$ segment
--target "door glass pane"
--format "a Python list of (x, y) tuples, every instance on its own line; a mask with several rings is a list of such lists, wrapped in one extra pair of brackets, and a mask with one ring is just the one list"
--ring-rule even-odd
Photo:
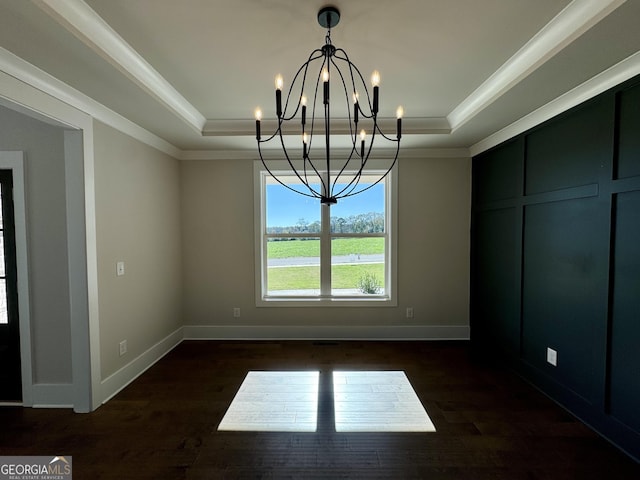
[(385, 246), (385, 239), (381, 237), (358, 237), (344, 238), (332, 238), (331, 245), (332, 254), (331, 271), (332, 295), (381, 295), (385, 293), (385, 262), (384, 258)]
[(7, 300), (6, 291), (6, 279), (0, 279), (0, 324), (8, 324)]
[(268, 295), (302, 296), (319, 295), (320, 291), (320, 238), (292, 238), (288, 239), (280, 238), (270, 238), (267, 242), (267, 289)]

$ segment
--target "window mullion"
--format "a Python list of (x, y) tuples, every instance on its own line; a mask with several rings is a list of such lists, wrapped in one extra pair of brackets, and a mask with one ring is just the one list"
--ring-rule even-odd
[(331, 208), (328, 204), (321, 205), (321, 220), (322, 226), (321, 230), (320, 261), (321, 296), (328, 297), (331, 295), (331, 241), (330, 222)]

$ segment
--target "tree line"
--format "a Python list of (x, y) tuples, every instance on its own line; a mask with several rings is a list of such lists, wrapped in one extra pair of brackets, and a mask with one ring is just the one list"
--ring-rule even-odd
[[(380, 233), (384, 232), (384, 214), (376, 212), (370, 212), (361, 214), (344, 217), (330, 217), (331, 231), (335, 233)], [(321, 231), (321, 225), (320, 221), (309, 222), (301, 217), (295, 225), (270, 227), (267, 229), (267, 233), (275, 234), (290, 233), (300, 233), (319, 234)]]

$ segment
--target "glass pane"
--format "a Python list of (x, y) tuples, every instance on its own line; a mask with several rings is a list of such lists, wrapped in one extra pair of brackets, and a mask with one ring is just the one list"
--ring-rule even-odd
[[(292, 191), (268, 177), (266, 184), (266, 232), (271, 234), (286, 233), (319, 233), (321, 227), (320, 222), (321, 218), (320, 203), (319, 199), (308, 197)], [(288, 183), (292, 188), (305, 189), (292, 180)]]
[[(0, 229), (3, 229), (3, 214), (1, 206), (1, 203), (0, 205)], [(0, 198), (2, 198), (3, 194), (3, 188), (4, 188), (1, 184), (0, 187)]]
[(8, 324), (7, 300), (6, 289), (6, 279), (0, 279), (0, 324)]
[(269, 239), (267, 243), (267, 295), (294, 296), (320, 295), (320, 238), (296, 238), (294, 239)]
[(365, 237), (363, 238), (338, 238), (332, 239), (331, 246), (332, 254), (331, 265), (332, 295), (385, 295), (385, 239), (381, 237)]
[(331, 207), (331, 233), (380, 233), (384, 232), (385, 218), (385, 192), (384, 181), (367, 190), (351, 197), (346, 197), (339, 200), (338, 203)]

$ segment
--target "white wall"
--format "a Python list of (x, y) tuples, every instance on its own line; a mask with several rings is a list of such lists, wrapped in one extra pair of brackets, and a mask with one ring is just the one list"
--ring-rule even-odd
[[(96, 120), (94, 124), (96, 215), (100, 332), (101, 376), (103, 381), (121, 370), (178, 330), (182, 326), (181, 303), (182, 296), (181, 273), (181, 254), (180, 189), (178, 161)], [(125, 276), (116, 276), (116, 265), (118, 261), (125, 261)], [(119, 356), (119, 342), (127, 340), (128, 351), (124, 356)]]
[[(180, 164), (182, 177), (182, 197), (184, 322), (187, 336), (299, 337), (314, 334), (324, 336), (344, 335), (370, 338), (388, 334), (404, 337), (418, 335), (433, 338), (468, 336), (470, 194), (471, 158), (421, 158), (401, 160), (399, 166), (398, 307), (368, 308), (340, 307), (256, 307), (254, 289), (253, 162), (245, 160), (184, 161)], [(415, 318), (405, 319), (405, 308), (414, 307)], [(232, 318), (233, 307), (241, 307), (241, 319)]]

